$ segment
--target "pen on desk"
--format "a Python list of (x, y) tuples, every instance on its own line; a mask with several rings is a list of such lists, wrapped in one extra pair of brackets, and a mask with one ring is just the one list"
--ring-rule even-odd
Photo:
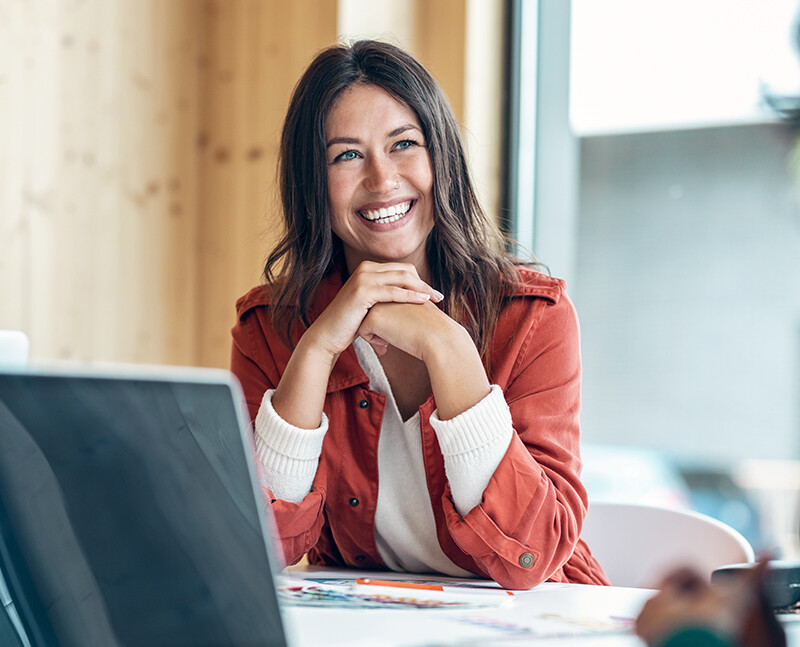
[(461, 593), (494, 593), (501, 592), (513, 596), (513, 592), (502, 589), (477, 589), (470, 587), (453, 587), (441, 585), (399, 581), (373, 579), (369, 578), (356, 578), (356, 585), (378, 586), (420, 590)]

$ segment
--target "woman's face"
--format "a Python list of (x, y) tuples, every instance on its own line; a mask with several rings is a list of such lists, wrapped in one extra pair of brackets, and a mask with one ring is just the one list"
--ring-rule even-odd
[(363, 259), (381, 262), (398, 261), (414, 263), (422, 278), (426, 278), (428, 271), (425, 244), (434, 224), (432, 191), (433, 175), (431, 163), (421, 127), (414, 111), (376, 86), (357, 84), (345, 90), (334, 104), (326, 120), (328, 190), (333, 232), (342, 240), (348, 269), (352, 271)]

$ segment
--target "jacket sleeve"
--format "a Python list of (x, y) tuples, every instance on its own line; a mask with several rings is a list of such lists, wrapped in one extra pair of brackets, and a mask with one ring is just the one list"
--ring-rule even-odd
[[(443, 497), (447, 525), (454, 540), (488, 576), (507, 588), (528, 589), (548, 579), (564, 580), (562, 567), (571, 557), (579, 539), (587, 504), (586, 494), (579, 478), (580, 343), (577, 316), (571, 303), (564, 293), (556, 303), (537, 298), (531, 307), (542, 309), (540, 314), (530, 318), (531, 324), (519, 348), (504, 394), (509, 407), (515, 432), (505, 454), (484, 491), (481, 503), (462, 517), (455, 509), (448, 487)], [(601, 570), (597, 582), (604, 581)]]
[[(280, 378), (278, 365), (256, 313), (251, 311), (242, 316), (232, 330), (233, 340), (231, 359), (231, 369), (241, 384), (252, 422), (256, 419), (263, 397), (267, 390), (275, 388)], [(276, 498), (267, 486), (263, 471), (260, 478), (260, 486), (267, 503), (271, 503), (271, 509), (287, 565), (297, 563), (309, 549), (317, 543), (324, 522), (325, 476), (319, 468), (311, 490), (298, 504)]]

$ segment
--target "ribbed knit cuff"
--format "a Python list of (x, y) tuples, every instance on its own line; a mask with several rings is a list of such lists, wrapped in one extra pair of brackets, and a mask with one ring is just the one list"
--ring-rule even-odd
[(321, 452), (323, 440), (328, 428), (328, 419), (323, 412), (320, 428), (309, 430), (296, 427), (283, 420), (275, 411), (271, 403), (274, 390), (266, 390), (255, 421), (255, 442), (256, 452), (263, 469), (264, 482), (276, 498), (298, 503), (310, 492), (317, 469)]
[(483, 493), (490, 479), (506, 452), (513, 433), (512, 421), (509, 409), (499, 385), (492, 385), (490, 394), (469, 409), (449, 420), (443, 421), (438, 418), (438, 413), (434, 412), (430, 419), (444, 457), (446, 473), (457, 511), (463, 516), (481, 501)]
[(463, 460), (469, 460), (471, 456), (484, 451), (487, 446), (505, 440), (505, 450), (511, 437), (512, 421), (508, 406), (498, 385), (492, 385), (490, 394), (469, 409), (451, 419), (443, 421), (438, 418), (438, 411), (434, 411), (430, 419), (437, 436), (440, 447), (445, 457), (450, 456)]

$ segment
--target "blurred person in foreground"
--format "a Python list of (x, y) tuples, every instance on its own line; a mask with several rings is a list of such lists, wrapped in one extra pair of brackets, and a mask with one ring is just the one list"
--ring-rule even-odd
[(645, 604), (636, 621), (636, 633), (651, 647), (786, 647), (786, 638), (783, 629), (776, 618), (765, 589), (765, 578), (768, 561), (762, 559), (754, 568), (735, 580), (721, 584), (712, 584), (690, 569), (678, 569), (666, 577), (659, 592)]

